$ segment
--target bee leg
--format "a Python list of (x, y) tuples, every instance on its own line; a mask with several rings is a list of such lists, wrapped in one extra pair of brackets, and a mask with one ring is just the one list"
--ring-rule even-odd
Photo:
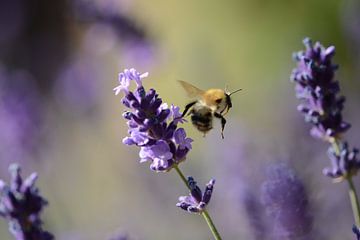
[(195, 104), (196, 104), (197, 101), (194, 101), (186, 105), (181, 117), (184, 117), (190, 108)]
[(216, 118), (220, 118), (221, 120), (221, 124), (222, 128), (221, 133), (222, 139), (224, 139), (224, 134), (223, 134), (226, 123), (226, 119), (223, 117), (224, 116), (220, 114), (216, 112), (215, 111), (214, 115)]

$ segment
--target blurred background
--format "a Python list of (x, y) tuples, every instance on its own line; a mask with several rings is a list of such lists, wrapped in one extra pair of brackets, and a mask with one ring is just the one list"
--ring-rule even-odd
[[(117, 84), (117, 73), (132, 66), (142, 73), (148, 71), (151, 76), (144, 81), (145, 88), (154, 87), (165, 102), (183, 107), (190, 101), (176, 80), (185, 80), (204, 89), (212, 87), (244, 90), (233, 96), (233, 107), (227, 116), (224, 141), (219, 135), (220, 124), (216, 121), (215, 128), (205, 138), (188, 123), (184, 124), (189, 136), (195, 140), (187, 161), (180, 166), (186, 175), (193, 175), (202, 188), (211, 177), (217, 180), (209, 210), (224, 239), (282, 239), (274, 236), (274, 229), (262, 203), (261, 186), (267, 177), (266, 170), (270, 164), (286, 162), (303, 182), (309, 200), (309, 210), (313, 218), (313, 227), (302, 235), (286, 239), (354, 239), (351, 229), (353, 221), (346, 183), (335, 184), (321, 173), (323, 168), (330, 164), (326, 155), (327, 145), (312, 138), (308, 133), (310, 128), (297, 111), (293, 84), (288, 79), (295, 64), (291, 57), (293, 52), (303, 49), (302, 40), (307, 37), (320, 41), (326, 46), (335, 45), (337, 51), (334, 61), (341, 66), (336, 76), (347, 99), (344, 116), (353, 126), (346, 136), (351, 145), (360, 146), (360, 3), (356, 0), (341, 1), (335, 0), (302, 1), (264, 0), (215, 1), (81, 0), (1, 0), (0, 7), (0, 178), (9, 181), (8, 166), (11, 162), (21, 163), (24, 176), (36, 171), (40, 175), (38, 185), (42, 194), (50, 203), (43, 213), (45, 228), (54, 233), (59, 240), (87, 240), (108, 239), (119, 234), (127, 234), (131, 239), (144, 240), (177, 239), (210, 239), (211, 235), (203, 219), (176, 208), (177, 197), (187, 194), (187, 190), (174, 171), (160, 175), (150, 171), (148, 165), (138, 162), (138, 148), (124, 146), (121, 139), (127, 135), (126, 123), (121, 115), (124, 109), (120, 96), (115, 96), (112, 90)], [(7, 223), (2, 219), (0, 223), (0, 239), (12, 239), (7, 230)]]

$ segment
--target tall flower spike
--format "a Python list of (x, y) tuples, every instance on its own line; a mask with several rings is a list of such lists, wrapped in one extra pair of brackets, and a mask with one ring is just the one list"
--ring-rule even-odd
[(350, 128), (350, 124), (342, 120), (342, 113), (345, 97), (338, 95), (340, 89), (338, 81), (334, 81), (334, 76), (338, 66), (331, 63), (331, 60), (335, 53), (335, 47), (331, 46), (325, 49), (318, 41), (314, 45), (309, 38), (304, 38), (304, 43), (306, 50), (294, 54), (294, 59), (297, 63), (297, 67), (292, 71), (291, 79), (296, 84), (295, 89), (297, 98), (301, 99), (302, 103), (298, 106), (298, 110), (305, 115), (305, 120), (313, 124), (311, 131), (312, 136), (328, 141), (335, 137), (339, 136)]
[[(131, 70), (125, 69), (119, 76), (120, 85), (114, 89), (116, 95), (117, 94), (124, 91), (124, 95), (122, 102), (129, 110), (124, 112), (123, 116), (127, 121), (129, 135), (123, 139), (123, 143), (127, 145), (135, 145), (141, 148), (139, 154), (140, 162), (144, 162), (149, 161), (151, 169), (157, 172), (164, 172), (168, 171), (177, 164), (185, 160), (187, 154), (191, 148), (192, 139), (186, 137), (186, 131), (182, 128), (178, 128), (177, 124), (184, 122), (179, 113), (179, 108), (172, 105), (169, 109), (167, 104), (163, 102), (154, 89), (146, 91), (142, 84), (142, 79), (148, 76), (148, 73), (141, 74), (132, 68)], [(129, 90), (130, 82), (135, 80), (136, 88), (134, 92)]]
[(9, 222), (9, 230), (16, 240), (50, 240), (54, 239), (53, 235), (42, 229), (42, 222), (40, 218), (40, 214), (44, 206), (47, 206), (47, 201), (39, 195), (39, 191), (35, 186), (35, 182), (38, 174), (34, 173), (23, 181), (20, 167), (16, 164), (12, 164), (9, 168), (11, 179), (10, 186), (5, 183), (4, 181), (0, 180), (0, 215)]
[(190, 195), (188, 196), (183, 196), (179, 197), (179, 203), (175, 204), (182, 209), (192, 213), (200, 213), (203, 211), (210, 201), (212, 195), (213, 189), (214, 183), (215, 185), (215, 179), (211, 179), (208, 184), (207, 184), (203, 193), (202, 192), (201, 190), (197, 185), (193, 177), (188, 177), (188, 185), (190, 189)]
[(273, 228), (276, 239), (291, 239), (305, 235), (311, 231), (312, 227), (312, 217), (310, 214), (308, 201), (306, 192), (303, 184), (296, 176), (294, 172), (285, 164), (277, 164), (269, 167), (267, 174), (267, 180), (262, 184), (261, 193), (262, 200), (267, 212), (272, 218)]
[(357, 149), (349, 150), (347, 143), (341, 141), (341, 135), (350, 128), (350, 124), (343, 121), (342, 112), (345, 100), (345, 96), (339, 96), (340, 89), (339, 82), (334, 80), (335, 71), (338, 67), (330, 62), (335, 53), (335, 47), (331, 46), (325, 49), (318, 41), (314, 45), (309, 38), (305, 38), (304, 43), (306, 50), (294, 54), (294, 58), (297, 63), (297, 67), (293, 71), (291, 78), (296, 84), (295, 88), (297, 97), (303, 101), (297, 108), (305, 115), (305, 120), (313, 124), (311, 131), (312, 136), (319, 138), (332, 144), (328, 151), (328, 154), (332, 164), (332, 169), (325, 168), (322, 173), (332, 178), (337, 182), (352, 176), (356, 174), (360, 167), (360, 161)]

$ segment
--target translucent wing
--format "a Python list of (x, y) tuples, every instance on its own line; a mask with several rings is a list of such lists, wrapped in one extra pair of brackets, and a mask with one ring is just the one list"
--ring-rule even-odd
[(181, 80), (178, 80), (178, 81), (182, 86), (185, 90), (187, 94), (190, 98), (193, 98), (198, 97), (203, 95), (205, 91), (200, 89), (189, 83)]

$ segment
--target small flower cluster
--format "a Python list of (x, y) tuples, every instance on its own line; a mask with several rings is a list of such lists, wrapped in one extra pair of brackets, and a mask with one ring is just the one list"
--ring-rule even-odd
[(338, 96), (340, 89), (339, 82), (334, 80), (334, 76), (338, 66), (333, 64), (331, 60), (335, 53), (335, 47), (331, 46), (325, 49), (318, 41), (313, 45), (310, 39), (307, 38), (303, 40), (306, 50), (294, 54), (294, 59), (297, 63), (297, 67), (293, 70), (291, 78), (296, 84), (296, 96), (303, 101), (298, 107), (299, 111), (303, 112), (306, 120), (314, 125), (310, 132), (312, 136), (328, 141), (332, 138), (342, 134), (350, 128), (350, 124), (342, 120), (342, 111), (345, 100), (344, 96)]
[(341, 141), (341, 136), (350, 128), (350, 124), (344, 121), (343, 122), (342, 111), (344, 107), (345, 97), (338, 95), (340, 91), (339, 82), (334, 80), (334, 76), (338, 66), (331, 63), (331, 60), (335, 53), (335, 47), (331, 46), (327, 48), (323, 47), (318, 41), (314, 45), (309, 38), (303, 40), (306, 50), (294, 54), (294, 58), (297, 63), (297, 68), (294, 69), (291, 76), (291, 80), (295, 82), (296, 97), (303, 101), (297, 108), (305, 115), (305, 120), (313, 124), (310, 135), (328, 142), (332, 144), (329, 149), (328, 154), (332, 164), (332, 169), (327, 168), (323, 170), (324, 174), (336, 180), (341, 180), (355, 175), (360, 168), (360, 160), (357, 155), (358, 151), (356, 148), (350, 150), (347, 143)]
[[(172, 105), (169, 109), (167, 104), (162, 102), (155, 90), (151, 88), (147, 93), (142, 85), (142, 79), (148, 76), (148, 73), (141, 74), (134, 69), (126, 69), (119, 74), (119, 86), (114, 89), (116, 95), (123, 91), (125, 95), (121, 101), (131, 111), (126, 111), (122, 116), (128, 120), (127, 124), (129, 128), (128, 132), (130, 136), (124, 138), (123, 143), (127, 145), (135, 145), (141, 147), (139, 155), (142, 162), (151, 161), (150, 168), (157, 172), (164, 172), (168, 171), (177, 164), (185, 160), (187, 154), (191, 148), (192, 139), (186, 137), (185, 129), (177, 127), (177, 124), (183, 122), (179, 108)], [(133, 92), (129, 90), (131, 80), (135, 82), (137, 86), (136, 90)]]
[(183, 196), (179, 197), (179, 202), (176, 206), (180, 207), (182, 209), (192, 213), (201, 213), (205, 208), (208, 204), (211, 198), (215, 181), (214, 179), (211, 179), (208, 184), (207, 184), (203, 193), (202, 192), (201, 190), (197, 185), (193, 177), (188, 177), (188, 185), (190, 189), (190, 195), (188, 196)]
[(276, 164), (268, 168), (267, 177), (266, 181), (262, 185), (261, 192), (262, 202), (264, 205), (268, 214), (272, 217), (273, 228), (276, 239), (283, 238), (287, 239), (302, 236), (310, 232), (313, 225), (313, 220), (309, 210), (309, 205), (306, 191), (303, 184), (300, 179), (296, 177), (294, 171), (285, 164), (281, 163), (282, 164)]
[(42, 222), (40, 218), (40, 214), (44, 206), (46, 206), (47, 202), (43, 197), (39, 195), (39, 191), (35, 186), (35, 182), (37, 178), (37, 174), (33, 173), (27, 178), (24, 181), (21, 176), (21, 170), (18, 164), (14, 164), (9, 167), (11, 178), (10, 186), (5, 183), (4, 181), (0, 180), (0, 215), (9, 221), (9, 230), (16, 240), (50, 240), (54, 239), (53, 235), (48, 232), (42, 230)]
[(349, 149), (347, 142), (341, 143), (339, 145), (340, 154), (338, 156), (336, 148), (334, 150), (334, 145), (330, 146), (328, 150), (328, 155), (331, 161), (332, 165), (332, 169), (326, 168), (322, 171), (325, 175), (335, 179), (341, 180), (345, 178), (356, 174), (356, 173), (360, 167), (360, 160), (358, 156), (359, 150), (355, 148), (352, 150)]

